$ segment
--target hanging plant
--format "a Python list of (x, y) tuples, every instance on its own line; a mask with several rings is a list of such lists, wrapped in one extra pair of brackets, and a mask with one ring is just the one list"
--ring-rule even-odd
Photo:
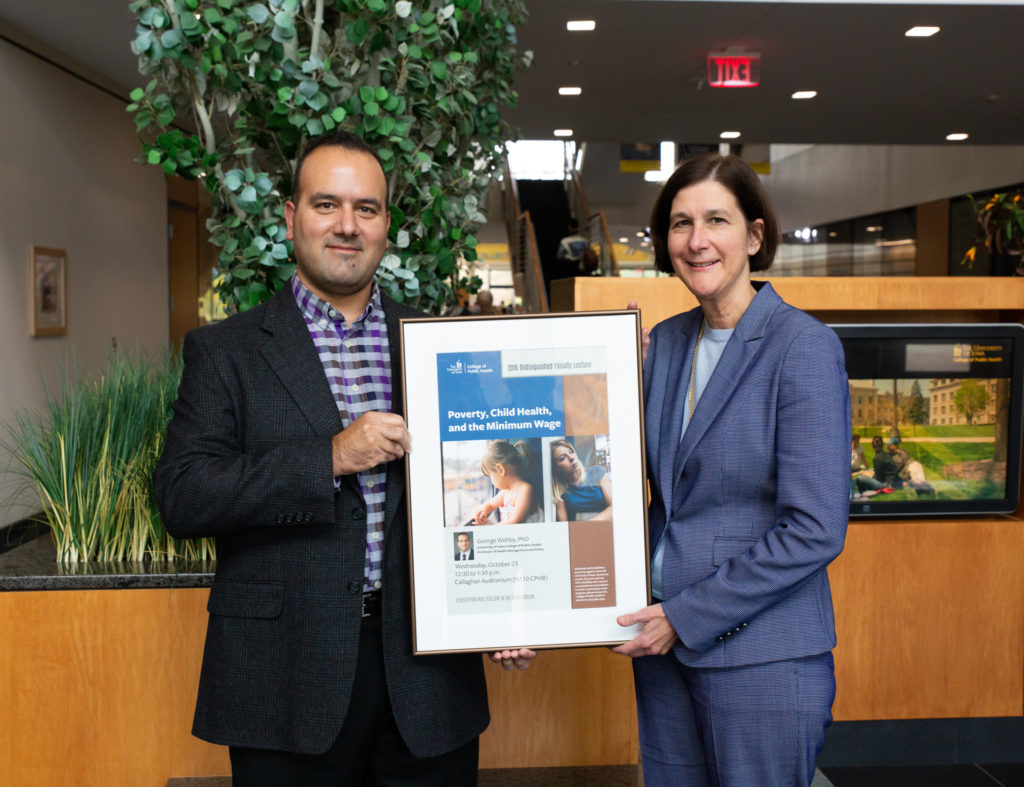
[(1024, 193), (1019, 190), (994, 194), (983, 202), (969, 195), (976, 214), (977, 230), (974, 242), (964, 255), (961, 263), (972, 267), (979, 248), (985, 248), (991, 256), (1010, 255), (1018, 258), (1017, 271), (1018, 275), (1022, 273), (1020, 258), (1024, 248)]
[[(481, 209), (486, 190), (503, 161), (503, 143), (514, 135), (499, 113), (517, 100), (513, 85), (517, 69), (528, 66), (532, 53), (517, 52), (516, 29), (526, 17), (523, 0), (398, 0), (265, 0), (243, 4), (231, 0), (135, 0), (130, 7), (138, 22), (133, 47), (148, 83), (132, 92), (129, 106), (143, 141), (143, 160), (171, 174), (204, 181), (212, 199), (211, 240), (221, 249), (215, 274), (219, 295), (231, 311), (251, 308), (282, 287), (294, 270), (291, 243), (285, 239), (284, 203), (288, 196), (296, 156), (304, 140), (339, 126), (356, 133), (380, 150), (391, 193), (391, 246), (378, 272), (378, 283), (394, 298), (438, 314), (453, 307), (457, 287), (475, 291), (481, 281), (468, 276), (465, 264), (476, 260), (476, 231), (486, 218)], [(175, 126), (176, 119), (195, 128), (193, 134)]]

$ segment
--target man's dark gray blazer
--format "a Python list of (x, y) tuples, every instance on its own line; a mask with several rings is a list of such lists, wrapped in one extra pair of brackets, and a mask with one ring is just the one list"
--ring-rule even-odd
[[(367, 511), (355, 476), (346, 476), (335, 494), (332, 478), (332, 438), (343, 426), (316, 349), (288, 286), (266, 304), (217, 324), (190, 332), (184, 343), (185, 370), (162, 458), (153, 477), (166, 529), (178, 537), (217, 536), (217, 571), (207, 606), (210, 614), (193, 734), (218, 744), (306, 753), (324, 753), (338, 736), (352, 693), (360, 633)], [(479, 654), (412, 656), (404, 463), (388, 464), (384, 524), (382, 641), (388, 692), (398, 728), (414, 756), (435, 756), (468, 742), (488, 725), (488, 713), (482, 663)], [(391, 352), (393, 411), (402, 412), (398, 319), (420, 314), (383, 296)]]

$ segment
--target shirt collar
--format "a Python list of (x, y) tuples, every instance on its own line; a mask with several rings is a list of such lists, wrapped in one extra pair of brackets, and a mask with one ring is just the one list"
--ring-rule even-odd
[[(291, 288), (297, 304), (300, 310), (308, 320), (318, 324), (323, 319), (345, 323), (344, 315), (330, 304), (312, 292), (302, 282), (296, 274), (291, 277)], [(360, 323), (374, 316), (380, 320), (383, 316), (383, 310), (380, 295), (380, 291), (375, 279), (372, 284), (370, 298), (366, 308), (362, 314), (354, 323)]]

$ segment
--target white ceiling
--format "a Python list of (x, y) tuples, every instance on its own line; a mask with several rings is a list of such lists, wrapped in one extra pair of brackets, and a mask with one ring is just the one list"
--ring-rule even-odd
[[(1024, 85), (1020, 65), (1024, 6), (1017, 2), (918, 3), (686, 2), (679, 0), (526, 0), (531, 16), (520, 32), (520, 43), (535, 52), (535, 65), (519, 79), (520, 106), (506, 115), (529, 138), (550, 138), (554, 128), (572, 128), (578, 141), (609, 142), (673, 140), (684, 143), (717, 143), (720, 130), (741, 130), (743, 143), (942, 144), (949, 131), (968, 131), (971, 144), (1021, 144), (1024, 140)], [(134, 28), (126, 0), (0, 0), (0, 19), (87, 66), (126, 91), (139, 82), (128, 45)], [(706, 75), (705, 55), (731, 47), (762, 53), (761, 86), (751, 89), (716, 90), (701, 84)], [(906, 38), (903, 31), (916, 24), (939, 25), (942, 32), (927, 40)], [(598, 28), (592, 33), (567, 33), (566, 19), (595, 18)], [(817, 89), (817, 99), (794, 102), (789, 94), (800, 89)], [(558, 97), (559, 85), (582, 86), (581, 97)]]

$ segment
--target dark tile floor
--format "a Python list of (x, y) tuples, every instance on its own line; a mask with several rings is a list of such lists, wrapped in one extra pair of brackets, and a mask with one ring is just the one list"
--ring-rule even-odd
[[(829, 767), (821, 770), (834, 787), (1024, 787), (1024, 763), (1011, 764), (966, 764), (962, 765)], [(480, 772), (479, 787), (642, 787), (636, 768), (625, 766), (606, 768), (534, 768), (511, 770), (484, 770)], [(203, 779), (171, 779), (167, 787), (230, 787), (230, 777)]]
[(1024, 787), (1024, 762), (1003, 764), (977, 764), (898, 766), (826, 767), (821, 770), (835, 787)]

